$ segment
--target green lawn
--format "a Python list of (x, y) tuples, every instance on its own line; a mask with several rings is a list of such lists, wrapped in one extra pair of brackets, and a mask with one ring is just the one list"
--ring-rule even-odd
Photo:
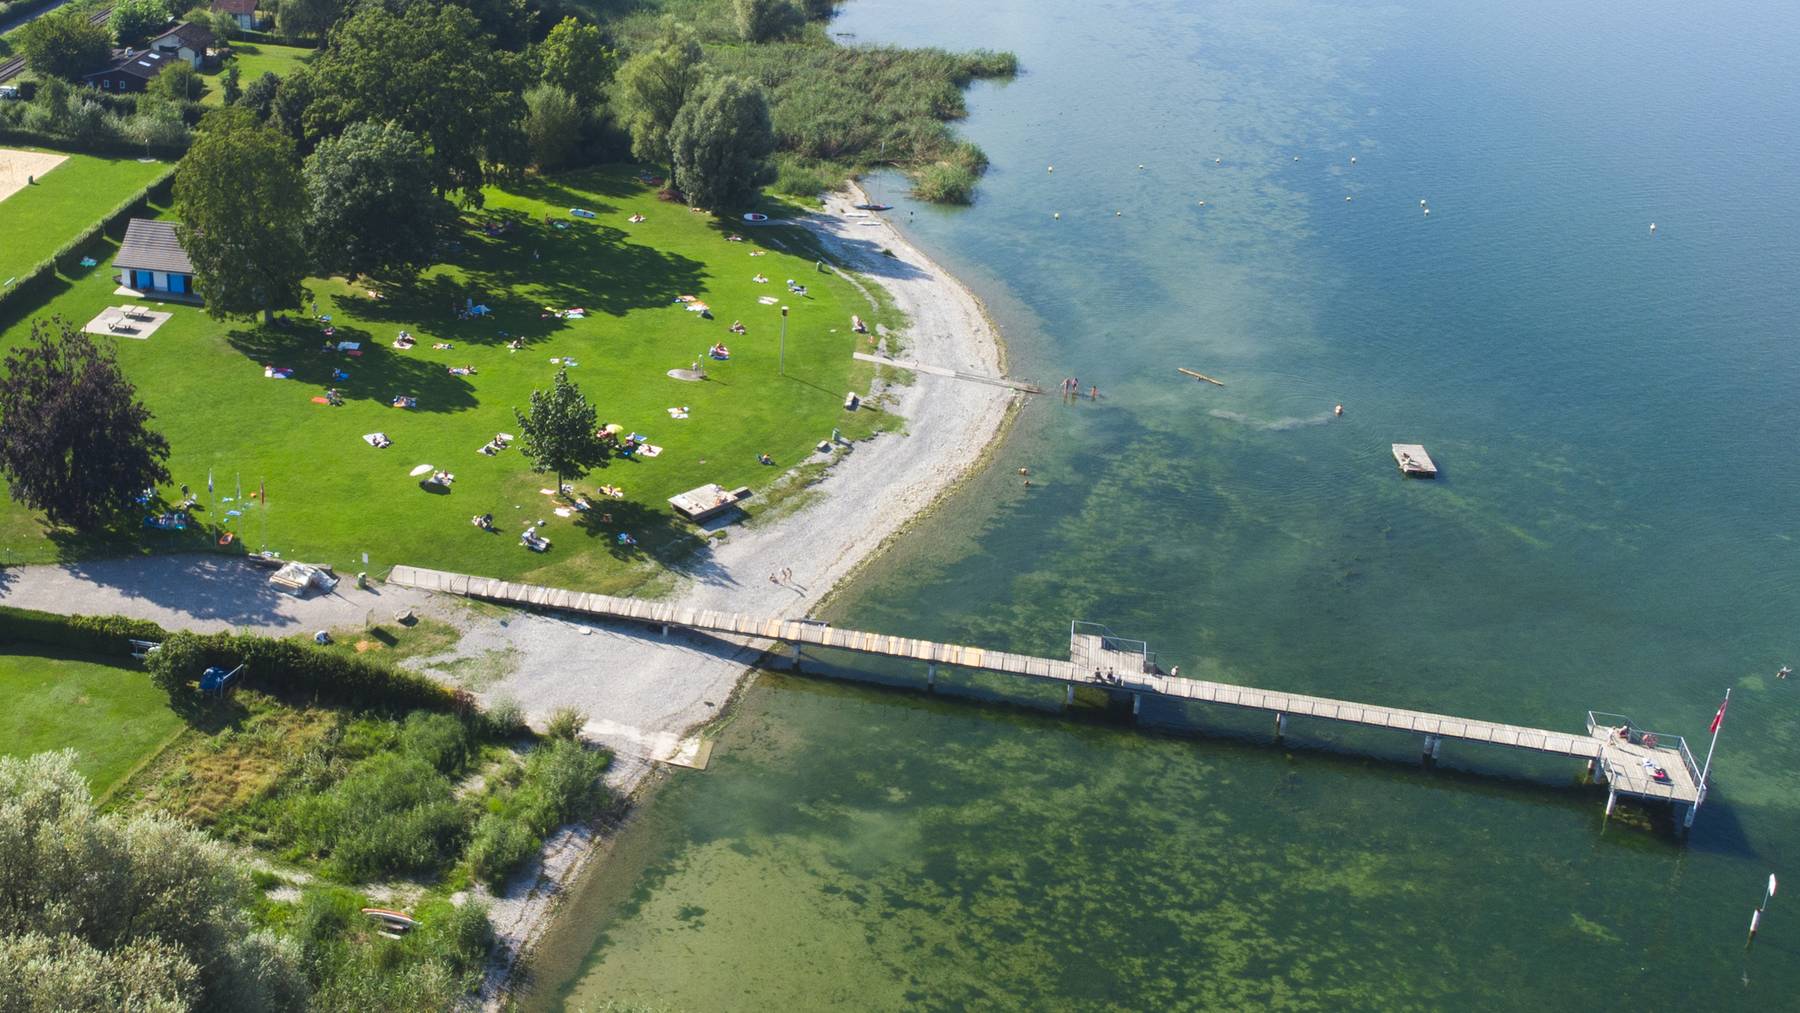
[(0, 270), (0, 284), (26, 272), (139, 189), (168, 170), (168, 163), (104, 158), (72, 153), (61, 163), (25, 187), (0, 202)]
[(246, 87), (265, 72), (284, 77), (312, 59), (317, 51), (313, 49), (264, 43), (233, 42), (232, 47), (233, 57), (217, 70), (205, 73), (209, 89), (200, 101), (209, 105), (223, 104), (222, 85), (219, 80), (225, 66), (236, 65), (240, 72), (240, 87)]
[(0, 648), (0, 754), (23, 755), (71, 747), (80, 754), (76, 765), (89, 779), (96, 794), (107, 792), (184, 723), (169, 707), (165, 694), (141, 671), (85, 661), (18, 654)]
[[(382, 289), (338, 280), (310, 282), (340, 341), (363, 342), (361, 357), (323, 350), (322, 324), (307, 319), (284, 329), (219, 323), (184, 305), (148, 340), (120, 340), (120, 359), (173, 446), (173, 478), (201, 492), (204, 521), (241, 532), (241, 542), (354, 570), (382, 571), (397, 561), (618, 591), (639, 585), (662, 565), (688, 566), (704, 551), (691, 526), (675, 518), (665, 498), (707, 482), (765, 489), (838, 426), (852, 437), (896, 420), (871, 411), (843, 412), (845, 391), (866, 389), (871, 368), (850, 358), (862, 338), (849, 331), (850, 314), (869, 315), (868, 303), (850, 285), (783, 249), (803, 247), (809, 235), (788, 225), (731, 226), (664, 201), (620, 168), (489, 191), (486, 211), (469, 217), (457, 252), (411, 287)], [(611, 483), (626, 493), (588, 513), (557, 517), (548, 476), (533, 474), (517, 447), (491, 457), (477, 452), (497, 432), (519, 433), (513, 410), (550, 381), (565, 356), (578, 361), (569, 374), (599, 407), (600, 420), (644, 433), (664, 452), (654, 459), (614, 459), (578, 485), (584, 492)], [(190, 531), (182, 542), (136, 528), (113, 542), (47, 537), (38, 520), (13, 503), (0, 501), (0, 560), (27, 561), (210, 544), (211, 535)], [(119, 300), (100, 271), (70, 283), (44, 310), (83, 323)], [(706, 382), (682, 382), (665, 374), (701, 359), (715, 340), (731, 346), (731, 360), (709, 363)], [(457, 475), (451, 492), (433, 494), (407, 473), (424, 463)], [(520, 529), (542, 518), (554, 548), (540, 556), (519, 545)], [(757, 297), (777, 295), (790, 306), (784, 375), (778, 364), (779, 311)], [(706, 299), (716, 317), (707, 321), (675, 301), (683, 293)], [(494, 309), (489, 319), (458, 319), (454, 311), (471, 299)], [(342, 408), (313, 403), (328, 385), (348, 399)], [(238, 498), (239, 482), (245, 495), (267, 482), (267, 508)], [(395, 442), (383, 451), (364, 444), (361, 435), (380, 431)], [(585, 319), (550, 317), (543, 308), (585, 307)], [(264, 365), (293, 367), (294, 380), (265, 379)], [(18, 323), (0, 335), (0, 349), (22, 338), (27, 327)], [(484, 533), (469, 518), (491, 511), (498, 532)], [(391, 347), (401, 328), (419, 339), (411, 351)], [(811, 288), (806, 299), (788, 296), (788, 277)], [(416, 410), (391, 408), (396, 395), (417, 397)], [(665, 409), (684, 404), (692, 417), (674, 421)], [(503, 222), (509, 231), (491, 237), (479, 226)], [(210, 469), (218, 496), (209, 503), (204, 491)], [(572, 217), (573, 206), (595, 211), (594, 221)], [(727, 332), (734, 318), (745, 322), (747, 336)], [(759, 465), (759, 451), (770, 452), (779, 467)], [(475, 375), (451, 375), (448, 367), (474, 366)], [(634, 547), (616, 541), (622, 530), (639, 540)]]

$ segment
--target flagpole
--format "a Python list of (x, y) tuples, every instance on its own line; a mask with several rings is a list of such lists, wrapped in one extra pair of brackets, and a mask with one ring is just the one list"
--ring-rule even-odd
[(1710, 767), (1720, 731), (1722, 730), (1722, 721), (1723, 715), (1729, 703), (1730, 689), (1728, 687), (1718, 715), (1715, 719), (1711, 742), (1703, 768), (1700, 780), (1699, 797), (1696, 802), (1696, 808), (1704, 800)]

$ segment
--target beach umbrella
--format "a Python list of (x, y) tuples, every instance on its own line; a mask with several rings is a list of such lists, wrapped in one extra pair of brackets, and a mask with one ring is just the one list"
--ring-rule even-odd
[(624, 430), (620, 424), (608, 424), (604, 426), (604, 431), (609, 434), (616, 435)]
[(418, 477), (435, 471), (434, 466), (430, 464), (420, 464), (411, 470), (410, 475), (413, 477)]

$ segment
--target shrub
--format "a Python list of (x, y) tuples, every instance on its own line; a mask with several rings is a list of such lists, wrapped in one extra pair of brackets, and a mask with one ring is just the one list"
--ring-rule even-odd
[(970, 203), (978, 178), (976, 173), (965, 167), (944, 160), (924, 167), (916, 173), (912, 193), (919, 198), (930, 202), (965, 204)]
[(840, 174), (816, 163), (785, 155), (777, 158), (777, 178), (771, 186), (776, 192), (810, 199), (838, 187), (840, 180)]
[(447, 713), (415, 712), (408, 715), (400, 732), (400, 747), (402, 752), (425, 761), (441, 772), (450, 773), (461, 770), (468, 762), (472, 753), (469, 728), (461, 719)]
[(516, 737), (525, 731), (527, 727), (521, 706), (517, 701), (509, 697), (499, 697), (480, 715), (484, 725), (483, 734), (487, 737), (501, 739)]
[(586, 713), (575, 707), (562, 707), (554, 711), (547, 722), (545, 732), (546, 737), (553, 739), (577, 740), (587, 723), (588, 718)]
[(803, 25), (806, 15), (790, 0), (734, 0), (735, 23), (740, 38), (747, 42), (760, 43), (791, 35)]
[(540, 838), (515, 818), (496, 813), (487, 813), (476, 825), (466, 854), (474, 877), (491, 886), (498, 886), (538, 850)]

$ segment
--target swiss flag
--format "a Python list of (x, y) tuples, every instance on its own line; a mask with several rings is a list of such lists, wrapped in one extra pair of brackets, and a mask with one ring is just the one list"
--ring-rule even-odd
[(1718, 709), (1709, 727), (1709, 733), (1716, 733), (1720, 727), (1724, 718), (1729, 701), (1728, 694), (1724, 701)]

